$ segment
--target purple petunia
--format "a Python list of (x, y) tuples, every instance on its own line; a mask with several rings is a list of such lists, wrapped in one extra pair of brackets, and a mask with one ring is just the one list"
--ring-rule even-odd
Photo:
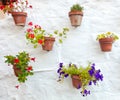
[(64, 74), (66, 72), (60, 72), (60, 75)]
[(57, 71), (57, 73), (60, 73), (61, 69), (60, 67)]
[(66, 78), (70, 75), (67, 74), (65, 74), (64, 77)]
[(90, 80), (89, 85), (92, 85), (92, 82)]
[(86, 95), (90, 94), (90, 91), (87, 91), (85, 88), (83, 96), (88, 96)]
[(92, 75), (93, 77), (94, 71), (94, 70), (92, 69), (88, 71), (91, 77)]
[(63, 67), (63, 63), (59, 63), (59, 67), (62, 68)]

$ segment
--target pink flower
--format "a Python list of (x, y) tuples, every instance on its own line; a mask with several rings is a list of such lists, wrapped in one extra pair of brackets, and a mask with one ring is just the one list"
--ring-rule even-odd
[(17, 85), (14, 87), (18, 89), (19, 87), (19, 85)]
[(30, 59), (33, 60), (35, 63), (35, 57), (33, 58)]
[(41, 29), (41, 26), (37, 25), (33, 26), (36, 28)]
[(32, 32), (32, 29), (30, 28), (26, 30), (28, 31), (26, 32)]
[(29, 5), (29, 8), (32, 8), (32, 5)]
[(34, 24), (31, 22), (29, 22), (28, 25), (31, 26)]

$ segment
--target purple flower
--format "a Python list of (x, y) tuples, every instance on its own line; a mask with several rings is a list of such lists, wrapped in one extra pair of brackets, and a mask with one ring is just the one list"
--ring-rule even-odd
[(99, 77), (102, 82), (103, 80), (103, 74), (101, 74), (100, 77)]
[(67, 74), (65, 74), (64, 77), (66, 78), (70, 75)]
[(60, 73), (61, 69), (60, 67), (57, 71), (57, 73)]
[(92, 69), (88, 71), (91, 77), (92, 75), (93, 77), (94, 71), (94, 70)]
[(91, 93), (89, 92), (91, 91), (87, 91), (85, 88), (84, 93), (84, 95), (88, 96), (86, 95)]
[(87, 90), (85, 88), (84, 93), (85, 94), (87, 94)]
[(60, 63), (59, 66), (61, 69), (63, 67), (63, 63)]
[(92, 70), (95, 71), (95, 64), (94, 62), (91, 66)]
[(94, 85), (96, 85), (96, 80), (93, 80)]
[(97, 73), (93, 76), (95, 76), (96, 80), (99, 80), (100, 76), (100, 75), (101, 74)]
[(92, 82), (90, 80), (89, 85), (92, 85)]
[(90, 94), (90, 92), (89, 90), (87, 94)]
[(64, 72), (60, 72), (60, 75), (64, 74)]

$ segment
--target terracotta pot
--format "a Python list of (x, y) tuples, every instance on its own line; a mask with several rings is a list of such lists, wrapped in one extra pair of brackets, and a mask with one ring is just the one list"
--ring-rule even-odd
[(70, 13), (69, 11), (69, 16), (71, 23), (71, 25), (76, 27), (81, 25), (83, 14), (83, 12), (77, 11), (71, 11)]
[(99, 39), (100, 46), (102, 51), (106, 52), (111, 51), (112, 48), (113, 38), (102, 38), (104, 39)]
[(12, 12), (12, 14), (14, 21), (16, 25), (25, 26), (26, 21), (27, 13), (23, 12)]
[(21, 74), (23, 72), (19, 69), (21, 68), (17, 68), (14, 64), (13, 69), (14, 69), (14, 73), (18, 78), (18, 74)]
[(79, 88), (80, 88), (82, 84), (80, 80), (80, 77), (77, 75), (73, 75), (71, 76), (72, 80), (72, 83), (74, 87), (78, 89)]
[(43, 50), (50, 51), (52, 50), (55, 39), (54, 37), (44, 37), (44, 45), (42, 45)]

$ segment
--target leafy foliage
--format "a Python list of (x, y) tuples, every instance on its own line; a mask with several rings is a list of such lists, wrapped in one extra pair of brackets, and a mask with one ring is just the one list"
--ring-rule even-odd
[(78, 4), (74, 4), (71, 8), (71, 11), (83, 11), (83, 7)]
[(23, 52), (19, 52), (18, 55), (14, 56), (10, 55), (5, 56), (5, 59), (6, 57), (5, 63), (8, 63), (8, 65), (12, 65), (21, 70), (19, 71), (22, 73), (17, 73), (18, 75), (18, 80), (19, 82), (23, 82), (23, 83), (27, 80), (27, 76), (32, 75), (33, 75), (33, 71), (32, 66), (29, 65), (29, 63), (31, 60), (35, 61), (35, 58), (30, 58), (29, 54), (24, 51)]

